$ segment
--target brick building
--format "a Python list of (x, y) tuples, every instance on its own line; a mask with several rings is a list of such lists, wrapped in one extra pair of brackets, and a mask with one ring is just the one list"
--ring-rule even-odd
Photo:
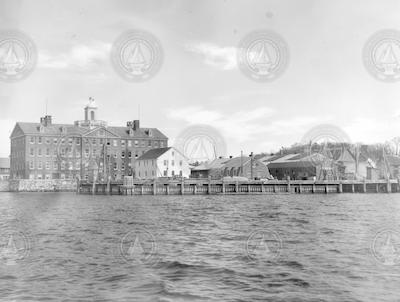
[(126, 175), (135, 175), (135, 160), (149, 150), (155, 148), (168, 147), (168, 138), (156, 128), (141, 128), (138, 120), (128, 121), (125, 127), (109, 127), (105, 121), (97, 119), (97, 106), (92, 98), (89, 103), (84, 109), (84, 120), (77, 121), (73, 124), (52, 124), (52, 117), (48, 115), (40, 119), (40, 123), (17, 122), (10, 137), (11, 142), (10, 169), (10, 178), (17, 179), (69, 179), (73, 178), (88, 179), (95, 176), (102, 181), (109, 177), (113, 180), (121, 179)]

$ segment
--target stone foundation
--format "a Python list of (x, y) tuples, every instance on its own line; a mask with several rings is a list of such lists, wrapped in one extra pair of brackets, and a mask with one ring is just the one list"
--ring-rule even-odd
[(23, 179), (19, 180), (8, 180), (9, 185), (6, 191), (17, 192), (72, 192), (76, 191), (77, 184), (75, 180), (61, 180), (57, 179), (47, 180), (38, 180)]

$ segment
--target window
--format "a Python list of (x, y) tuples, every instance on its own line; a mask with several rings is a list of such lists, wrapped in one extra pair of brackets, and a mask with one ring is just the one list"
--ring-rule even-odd
[(132, 152), (130, 151), (128, 151), (128, 157), (131, 158), (132, 158)]
[(175, 176), (175, 171), (173, 169), (171, 175), (174, 176)]
[(125, 170), (125, 164), (123, 161), (121, 164), (121, 170)]
[(158, 142), (156, 140), (154, 143), (154, 147), (158, 148), (156, 147), (158, 147)]
[(57, 138), (53, 138), (53, 143), (56, 144), (58, 143), (58, 139)]
[(50, 149), (48, 148), (46, 148), (46, 156), (50, 156)]
[(181, 176), (182, 178), (183, 173), (182, 175), (182, 170), (179, 171), (179, 176)]
[(42, 137), (39, 136), (38, 139), (38, 143), (41, 144), (42, 142)]
[(88, 148), (86, 148), (85, 151), (85, 157), (88, 158), (89, 156), (89, 152), (90, 152)]
[(80, 138), (76, 138), (76, 145), (80, 145), (81, 141), (81, 139)]
[(104, 139), (102, 138), (99, 139), (99, 144), (102, 145), (104, 144)]
[(138, 147), (139, 145), (139, 141), (137, 140), (134, 141), (135, 147)]
[(46, 137), (46, 144), (50, 144), (51, 142), (50, 138), (48, 137)]
[(160, 147), (164, 147), (164, 142), (162, 140), (160, 143)]
[(30, 142), (31, 144), (35, 143), (35, 137), (31, 136), (33, 137), (30, 137)]
[(125, 151), (121, 151), (121, 158), (125, 158)]
[(73, 138), (71, 137), (69, 138), (68, 139), (68, 144), (71, 145), (72, 145), (73, 141)]
[(118, 168), (117, 163), (114, 163), (114, 170), (118, 170), (116, 169)]
[(50, 178), (51, 180), (51, 175), (50, 174), (46, 174), (45, 177), (45, 179), (49, 180)]
[(181, 166), (182, 166), (183, 163), (181, 159), (179, 162), (180, 167)]
[(34, 156), (34, 149), (32, 148), (30, 148), (30, 155), (33, 156)]
[(34, 162), (33, 161), (29, 161), (29, 169), (34, 169)]
[(126, 141), (125, 140), (121, 140), (121, 147), (125, 147), (126, 145)]
[(155, 174), (154, 170), (152, 170), (152, 176), (156, 175)]
[(65, 163), (63, 160), (61, 163), (61, 169), (64, 170), (65, 168)]
[(171, 165), (174, 166), (174, 160), (171, 160)]
[(50, 162), (46, 161), (45, 167), (48, 171), (50, 168)]
[(148, 144), (148, 146), (151, 147), (152, 145), (152, 143), (149, 139)]
[(114, 153), (114, 158), (117, 158), (117, 153)]
[(167, 170), (164, 170), (163, 173), (164, 176), (167, 176)]
[(128, 140), (128, 147), (132, 147), (132, 141), (130, 140)]
[(175, 156), (175, 154), (173, 150), (172, 152), (172, 156)]
[(38, 169), (42, 169), (43, 167), (42, 166), (42, 162), (39, 161), (38, 164)]
[(36, 176), (38, 177), (36, 178), (41, 180), (42, 179), (42, 175), (40, 174), (39, 174)]
[(113, 146), (116, 147), (117, 147), (117, 140), (114, 139), (113, 142)]
[(65, 138), (61, 138), (61, 144), (64, 144), (65, 142)]
[(164, 166), (167, 166), (168, 165), (168, 161), (166, 160), (164, 160)]
[(142, 147), (145, 147), (145, 141), (143, 139), (142, 143)]
[(38, 156), (42, 156), (42, 149), (38, 149)]

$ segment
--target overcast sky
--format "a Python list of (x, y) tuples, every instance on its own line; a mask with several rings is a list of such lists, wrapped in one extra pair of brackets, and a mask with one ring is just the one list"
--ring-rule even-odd
[[(19, 29), (28, 34), (34, 41), (38, 50), (38, 65), (30, 77), (15, 83), (0, 83), (0, 156), (9, 156), (9, 136), (16, 121), (36, 122), (44, 115), (46, 99), (48, 100), (48, 113), (52, 115), (55, 123), (70, 123), (83, 117), (83, 108), (89, 97), (94, 97), (99, 108), (99, 117), (114, 126), (125, 125), (127, 120), (137, 119), (140, 104), (141, 125), (145, 127), (157, 127), (167, 135), (172, 143), (179, 132), (191, 124), (207, 124), (218, 128), (226, 140), (229, 154), (238, 155), (241, 150), (258, 152), (275, 150), (301, 140), (303, 134), (315, 125), (329, 123), (342, 128), (354, 142), (383, 142), (400, 135), (400, 82), (387, 83), (377, 80), (368, 73), (362, 62), (362, 49), (371, 35), (382, 29), (400, 29), (400, 1), (340, 1), (316, 0), (266, 1), (199, 0), (119, 1), (32, 1), (0, 0), (0, 29)], [(155, 77), (146, 82), (136, 83), (125, 81), (112, 68), (109, 53), (113, 42), (122, 32), (136, 28), (150, 31), (160, 40), (164, 53), (163, 65)], [(274, 81), (264, 83), (256, 82), (243, 75), (236, 65), (236, 46), (247, 33), (258, 29), (267, 29), (278, 33), (287, 43), (290, 53), (289, 63), (284, 73)]]

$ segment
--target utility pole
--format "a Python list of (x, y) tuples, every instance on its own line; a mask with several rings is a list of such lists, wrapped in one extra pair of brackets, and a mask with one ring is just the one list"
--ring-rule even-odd
[(243, 151), (241, 151), (241, 175), (243, 178)]
[(253, 152), (251, 152), (250, 157), (251, 171), (251, 179), (253, 179)]

